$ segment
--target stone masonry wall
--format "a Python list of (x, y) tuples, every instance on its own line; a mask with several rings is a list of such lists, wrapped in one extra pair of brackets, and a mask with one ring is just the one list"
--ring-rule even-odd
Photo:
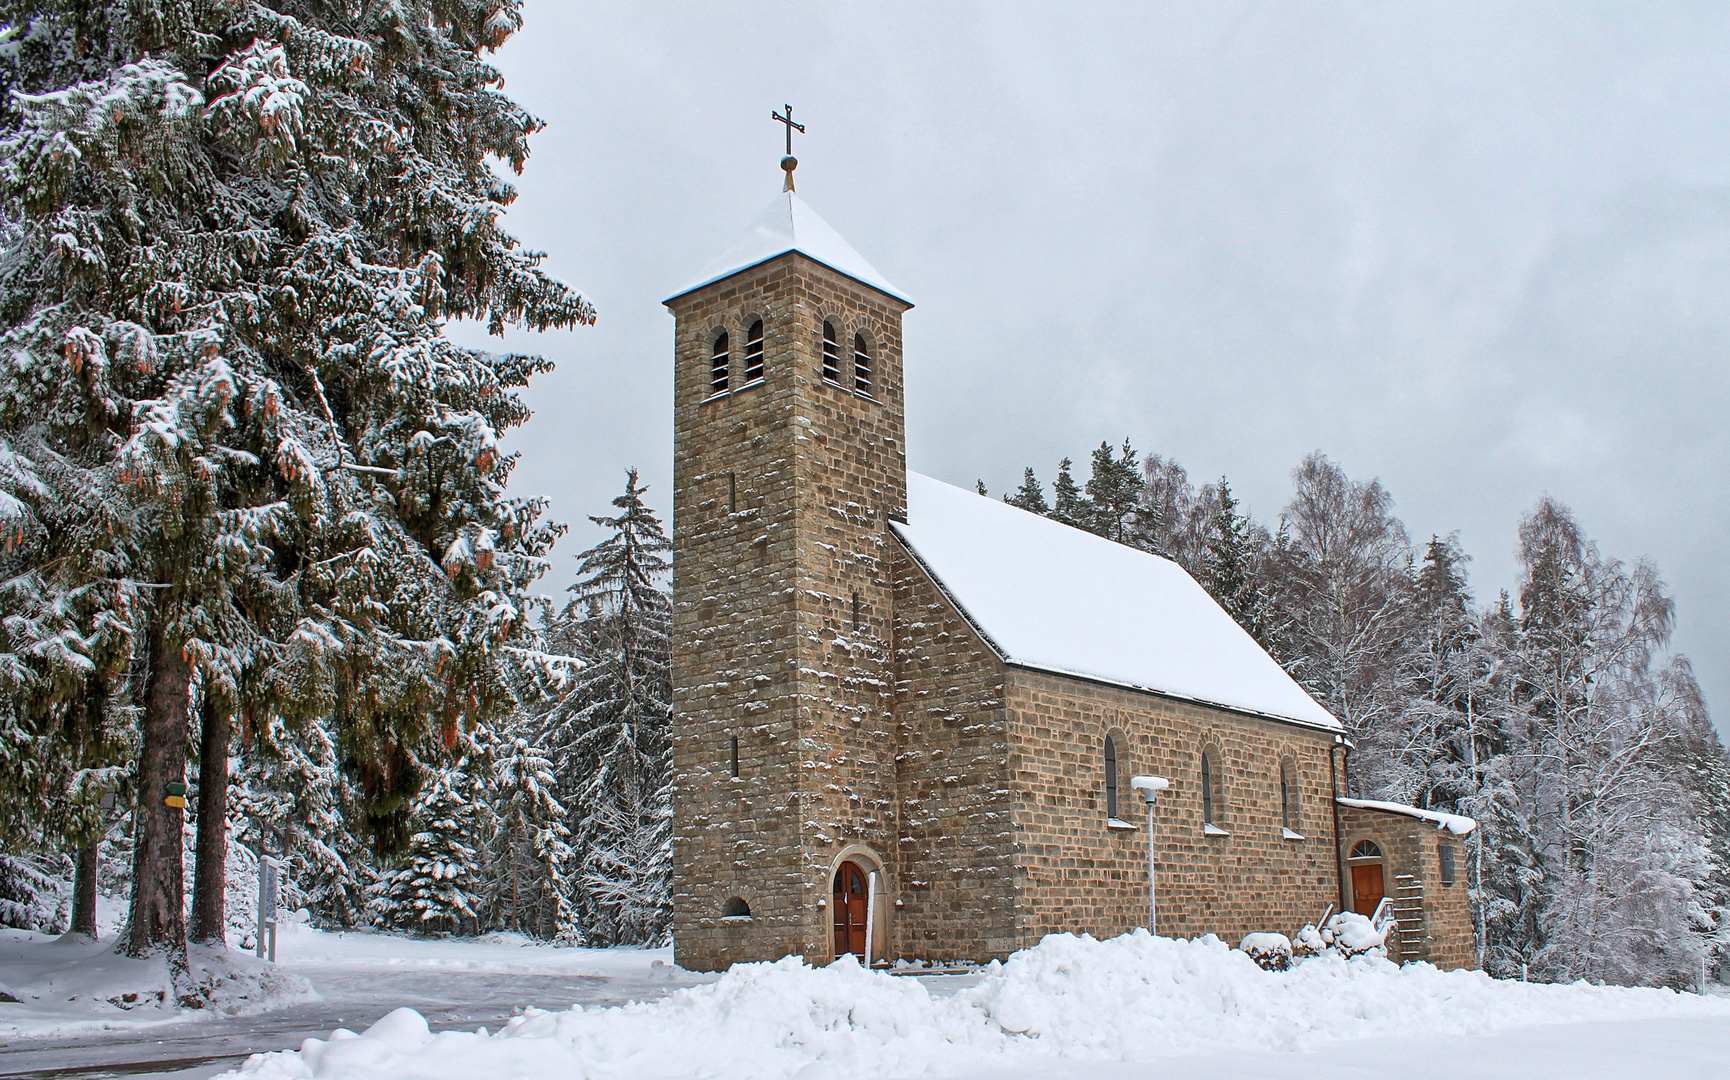
[(938, 961), (983, 960), (1006, 955), (1017, 947), (1016, 924), (1020, 893), (1007, 773), (1008, 748), (1004, 702), (1005, 667), (900, 543), (894, 565), (897, 763), (901, 824), (898, 853), (901, 908), (895, 912), (895, 943), (900, 957)]
[[(1033, 946), (1044, 934), (1067, 931), (1108, 937), (1147, 925), (1146, 808), (1128, 784), (1135, 774), (1165, 775), (1172, 784), (1156, 801), (1155, 838), (1159, 932), (1167, 936), (1216, 935), (1231, 944), (1252, 931), (1294, 932), (1339, 897), (1328, 756), (1333, 733), (1049, 673), (1010, 666), (1006, 689), (1010, 772), (1024, 886), (1018, 947)], [(1120, 817), (1135, 829), (1111, 827), (1106, 815), (1103, 746), (1108, 732), (1118, 743)], [(1204, 834), (1198, 763), (1204, 746), (1215, 761), (1215, 824), (1228, 835)], [(1285, 839), (1281, 817), (1279, 768), (1282, 758), (1293, 764), (1298, 795), (1295, 829), (1304, 839)]]
[[(901, 414), (900, 315), (905, 306), (793, 252), (676, 299), (673, 594), (675, 961), (698, 971), (795, 953), (825, 961), (831, 945), (825, 902), (831, 865), (849, 843), (878, 852), (893, 851), (895, 802), (889, 649), (891, 586), (885, 551), (887, 517), (906, 511)], [(820, 333), (825, 314), (842, 322), (850, 364), (852, 334), (863, 329), (873, 345), (874, 392), (869, 398), (821, 379)], [(729, 334), (733, 363), (728, 393), (710, 393), (710, 356), (721, 330)], [(746, 330), (759, 317), (765, 322), (764, 376), (743, 383)], [(725, 917), (734, 897), (749, 904), (750, 918)], [(738, 739), (738, 777), (732, 775), (732, 739)]]
[[(1343, 806), (1339, 808), (1342, 860), (1360, 840), (1370, 839), (1383, 851), (1384, 892), (1398, 899), (1401, 880), (1416, 886), (1422, 897), (1421, 914), (1415, 924), (1402, 913), (1399, 949), (1389, 942), (1389, 958), (1426, 961), (1444, 969), (1476, 967), (1476, 955), (1466, 882), (1466, 839), (1419, 819), (1383, 811)], [(1441, 884), (1440, 845), (1452, 845), (1455, 857), (1455, 882), (1451, 885)]]

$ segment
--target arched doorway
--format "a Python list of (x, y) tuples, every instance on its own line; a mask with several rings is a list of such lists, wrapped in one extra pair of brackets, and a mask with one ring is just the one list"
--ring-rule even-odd
[(849, 953), (867, 963), (867, 924), (870, 895), (868, 871), (854, 860), (848, 860), (841, 863), (835, 874), (832, 885), (831, 909), (833, 913), (834, 953), (836, 957)]
[(1385, 879), (1383, 855), (1378, 845), (1367, 839), (1354, 844), (1348, 859), (1352, 885), (1352, 910), (1366, 916), (1372, 916), (1385, 895)]

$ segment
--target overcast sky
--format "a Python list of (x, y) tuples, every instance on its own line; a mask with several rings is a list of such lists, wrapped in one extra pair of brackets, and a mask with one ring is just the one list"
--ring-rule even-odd
[(1459, 530), (1480, 601), (1514, 585), (1515, 523), (1545, 493), (1569, 504), (1607, 555), (1656, 560), (1678, 601), (1677, 647), (1692, 656), (1722, 729), (1730, 715), (1730, 586), (1726, 582), (1730, 297), (1730, 12), (1721, 6), (1217, 4), (1108, 5), (916, 4), (604, 5), (528, 0), (523, 30), (498, 57), (510, 95), (545, 120), (508, 225), (600, 309), (595, 328), (506, 339), (559, 362), (529, 393), (538, 415), (511, 443), (524, 454), (512, 490), (551, 497), (554, 517), (574, 523), (548, 588), (562, 591), (628, 466), (639, 466), (664, 512), (671, 482), (671, 319), (659, 303), (728, 245), (779, 191), (782, 130), (768, 114), (788, 101), (810, 132), (796, 141), (799, 193), (917, 305), (905, 322), (909, 466), (952, 483), (1011, 488), (1028, 463), (1049, 483), (1056, 462), (1110, 439), (1180, 460), (1198, 482), (1226, 474), (1257, 518), (1276, 520), (1300, 457), (1321, 448), (1356, 478), (1381, 477), (1415, 539)]

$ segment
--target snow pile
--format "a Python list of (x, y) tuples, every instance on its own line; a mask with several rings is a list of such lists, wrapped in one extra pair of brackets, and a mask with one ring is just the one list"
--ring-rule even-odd
[(1340, 1039), (1457, 1034), (1526, 1025), (1667, 1016), (1730, 1017), (1730, 1002), (1658, 990), (1503, 983), (1473, 972), (1441, 972), (1424, 964), (1399, 968), (1381, 959), (1322, 957), (1273, 973), (1210, 936), (1190, 942), (1136, 934), (1105, 941), (1061, 934), (986, 970), (979, 984), (950, 997), (933, 997), (919, 981), (866, 971), (848, 959), (818, 970), (791, 958), (772, 964), (741, 965), (709, 986), (680, 990), (654, 1003), (561, 1012), (529, 1011), (498, 1032), (429, 1032), (417, 1013), (399, 1009), (362, 1035), (340, 1030), (326, 1040), (308, 1040), (299, 1051), (253, 1057), (240, 1072), (250, 1080), (352, 1080), (411, 1075), (420, 1080), (468, 1080), (477, 1075), (662, 1078), (687, 1077), (899, 1076), (1045, 1058), (1141, 1061), (1216, 1049), (1299, 1050)]
[(238, 1015), (262, 1012), (317, 998), (309, 983), (242, 952), (192, 945), (188, 956), (193, 993), (203, 1004), (196, 1010), (177, 1005), (165, 957), (134, 959), (117, 954), (112, 940), (98, 943), (77, 935), (52, 936), (28, 931), (0, 930), (0, 993), (11, 1001), (0, 998), (0, 1039), (72, 1034), (82, 1030), (153, 1026), (208, 1014)]

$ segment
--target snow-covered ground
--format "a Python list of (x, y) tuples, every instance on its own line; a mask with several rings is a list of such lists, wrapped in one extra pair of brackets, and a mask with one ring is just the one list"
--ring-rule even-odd
[[(1213, 1075), (1298, 1076), (1382, 1075), (1396, 1068), (1405, 1075), (1645, 1076), (1662, 1060), (1669, 1076), (1718, 1075), (1730, 1045), (1730, 1001), (1657, 990), (1499, 983), (1480, 974), (1324, 956), (1282, 973), (1266, 972), (1217, 941), (1158, 939), (1140, 932), (1107, 941), (1060, 935), (985, 971), (976, 983), (950, 995), (933, 994), (921, 981), (866, 971), (847, 961), (816, 969), (792, 960), (736, 968), (712, 984), (678, 990), (656, 1001), (613, 1007), (528, 1012), (497, 1030), (431, 1032), (415, 1011), (400, 1008), (360, 1034), (343, 1029), (294, 1051), (255, 1057), (236, 1074), (248, 1080), (369, 1080), (384, 1077), (465, 1080), (475, 1077), (779, 1078), (948, 1076), (1035, 1077), (1177, 1075), (1205, 1068)], [(1616, 1046), (1641, 1048), (1616, 1061)], [(1582, 1071), (1557, 1071), (1571, 1056)]]
[[(91, 1075), (170, 1073), (193, 1080), (236, 1066), (235, 1080), (471, 1080), (475, 1078), (826, 1078), (939, 1076), (983, 1080), (1051, 1080), (1190, 1075), (1230, 1078), (1483, 1077), (1730, 1077), (1730, 999), (1655, 990), (1500, 983), (1479, 974), (1324, 957), (1272, 974), (1216, 941), (1155, 939), (1139, 933), (1107, 941), (1061, 936), (968, 977), (893, 977), (844, 962), (820, 969), (789, 961), (740, 967), (720, 978), (680, 972), (665, 950), (556, 949), (505, 934), (467, 941), (428, 941), (371, 933), (334, 934), (291, 924), (279, 941), (280, 994), (188, 1013), (142, 999), (165, 986), (165, 973), (95, 946), (14, 933), (0, 937), (0, 981), (22, 1002), (0, 1006), (0, 1074), (91, 1071)], [(223, 962), (244, 975), (266, 967), (230, 954)], [(294, 1050), (244, 1057), (252, 1049), (299, 1046)]]

